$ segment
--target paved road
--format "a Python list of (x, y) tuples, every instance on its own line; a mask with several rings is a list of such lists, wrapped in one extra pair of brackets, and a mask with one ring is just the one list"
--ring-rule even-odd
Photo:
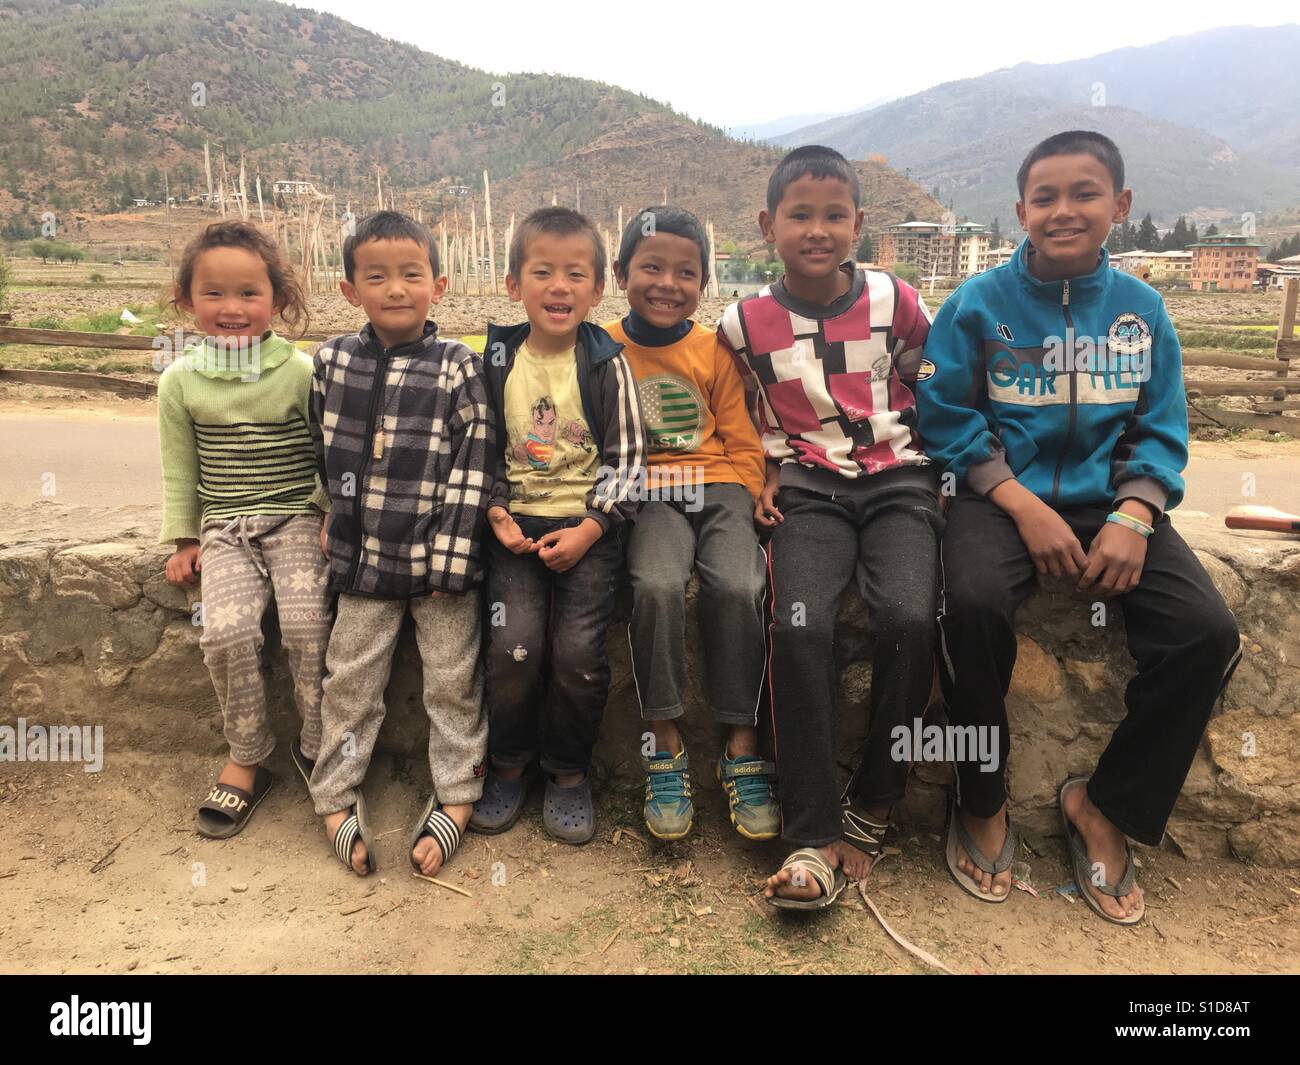
[(25, 504), (48, 498), (73, 505), (114, 506), (126, 503), (160, 503), (162, 497), (157, 423), (149, 419), (30, 417), (0, 414), (0, 498), (8, 503)]
[[(156, 424), (150, 419), (37, 417), (0, 414), (0, 501), (22, 504), (41, 500), (52, 487), (54, 500), (75, 505), (112, 506), (125, 503), (156, 504), (162, 501)], [(1244, 503), (1266, 504), (1300, 515), (1300, 456), (1288, 455), (1274, 458), (1191, 458), (1187, 472), (1188, 492), (1183, 508), (1220, 516), (1232, 507)], [(1243, 490), (1251, 486), (1245, 475), (1253, 475), (1255, 496), (1246, 496)]]

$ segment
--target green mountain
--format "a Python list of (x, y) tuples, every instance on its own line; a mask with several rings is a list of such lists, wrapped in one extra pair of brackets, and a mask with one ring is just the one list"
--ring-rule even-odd
[[(668, 195), (714, 221), (720, 238), (753, 244), (767, 175), (780, 154), (768, 146), (742, 143), (646, 97), (593, 81), (540, 74), (491, 74), (388, 40), (334, 17), (262, 0), (0, 0), (0, 236), (29, 237), (43, 211), (89, 215), (121, 209), (135, 197), (161, 200), (165, 176), (172, 196), (189, 197), (207, 191), (202, 146), (210, 141), (215, 178), (223, 150), (231, 179), (244, 153), (251, 199), (257, 172), (268, 197), (272, 179), (303, 177), (368, 211), (376, 198), (376, 164), (402, 207), (422, 209), (427, 220), (453, 207), (466, 216), (469, 201), (481, 195), (481, 170), (491, 168), (499, 231), (508, 215), (552, 201), (573, 204), (581, 185), (582, 205), (595, 220), (612, 227), (619, 206), (629, 212)], [(867, 207), (874, 226), (905, 210), (937, 219), (943, 208), (910, 181), (876, 162), (860, 166), (873, 200)]]

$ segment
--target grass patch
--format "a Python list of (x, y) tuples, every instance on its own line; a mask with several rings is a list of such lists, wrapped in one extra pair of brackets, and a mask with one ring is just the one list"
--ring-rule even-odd
[(1274, 350), (1276, 343), (1276, 335), (1269, 335), (1262, 331), (1233, 331), (1222, 329), (1189, 329), (1177, 331), (1182, 346), (1189, 348), (1252, 352), (1257, 351), (1261, 352)]

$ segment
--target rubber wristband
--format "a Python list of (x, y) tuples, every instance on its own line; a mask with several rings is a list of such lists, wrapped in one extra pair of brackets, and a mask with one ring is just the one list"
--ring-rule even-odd
[(1150, 537), (1155, 529), (1130, 516), (1119, 512), (1113, 512), (1105, 519), (1109, 523), (1113, 523), (1129, 529), (1141, 535), (1145, 539)]

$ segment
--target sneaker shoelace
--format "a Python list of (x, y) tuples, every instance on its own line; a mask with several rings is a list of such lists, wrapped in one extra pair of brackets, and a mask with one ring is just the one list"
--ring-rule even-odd
[[(648, 779), (652, 800), (656, 802), (679, 802), (685, 798), (687, 785), (686, 774), (678, 769), (669, 771), (657, 771), (648, 773)], [(663, 755), (665, 759), (672, 755)]]
[[(763, 774), (748, 774), (731, 778), (739, 802), (749, 805), (760, 806), (766, 804), (770, 799), (771, 792), (767, 776)], [(741, 756), (730, 761), (734, 764), (761, 761), (753, 756)]]

